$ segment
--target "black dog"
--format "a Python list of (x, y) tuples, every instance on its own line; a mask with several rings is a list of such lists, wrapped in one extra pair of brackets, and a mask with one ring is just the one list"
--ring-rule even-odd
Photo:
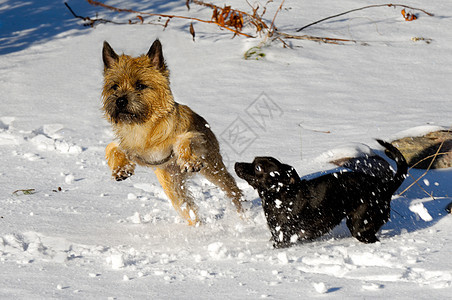
[(363, 173), (355, 172), (344, 172), (328, 174), (311, 180), (301, 180), (294, 168), (271, 157), (256, 157), (252, 163), (235, 163), (235, 170), (238, 176), (246, 181), (258, 191), (271, 233), (275, 248), (286, 247), (300, 240), (317, 238), (328, 232), (345, 218), (347, 226), (355, 238), (364, 243), (373, 243), (377, 241), (376, 232), (388, 221), (390, 214), (390, 203), (393, 194), (405, 179), (407, 171), (407, 163), (400, 151), (389, 143), (377, 139), (380, 144), (386, 148), (386, 154), (397, 162), (397, 172), (390, 176), (378, 177)]

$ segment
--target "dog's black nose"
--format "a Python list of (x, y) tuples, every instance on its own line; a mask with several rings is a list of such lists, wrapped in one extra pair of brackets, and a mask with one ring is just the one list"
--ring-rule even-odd
[(116, 104), (117, 108), (121, 109), (121, 110), (125, 108), (126, 108), (126, 107), (128, 103), (128, 101), (126, 97), (119, 97), (118, 99), (117, 97)]

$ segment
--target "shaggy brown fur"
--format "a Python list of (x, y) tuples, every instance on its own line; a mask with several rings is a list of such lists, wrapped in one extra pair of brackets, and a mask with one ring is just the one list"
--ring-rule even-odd
[(221, 188), (232, 201), (238, 212), (242, 212), (241, 201), (243, 197), (233, 178), (228, 172), (223, 163), (217, 139), (206, 121), (188, 107), (175, 102), (169, 86), (169, 72), (164, 61), (161, 43), (156, 39), (147, 54), (136, 57), (117, 55), (107, 42), (104, 42), (103, 53), (104, 70), (103, 107), (106, 119), (111, 123), (118, 142), (111, 142), (106, 149), (106, 158), (115, 180), (123, 180), (132, 175), (136, 164), (153, 168), (161, 185), (178, 213), (191, 225), (199, 223), (198, 210), (185, 185), (186, 180), (193, 172), (199, 172), (216, 185)]

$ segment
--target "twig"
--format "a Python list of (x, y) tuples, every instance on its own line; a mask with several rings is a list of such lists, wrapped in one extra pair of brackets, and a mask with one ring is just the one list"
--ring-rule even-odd
[(397, 214), (404, 219), (405, 219), (405, 216), (401, 215), (398, 211), (391, 207), (391, 211), (395, 212)]
[[(446, 140), (442, 141), (438, 148), (438, 149), (434, 155), (432, 160), (424, 173), (411, 184), (405, 189), (400, 193), (399, 192), (399, 196), (403, 194), (410, 189), (413, 185), (418, 183), (418, 181), (424, 177), (428, 172), (436, 159), (445, 141)], [(427, 193), (428, 195), (432, 197), (432, 196)]]
[(300, 36), (296, 35), (292, 35), (280, 32), (278, 32), (278, 35), (288, 39), (293, 39), (308, 40), (315, 41), (332, 44), (339, 44), (342, 42), (357, 43), (357, 41), (356, 40), (344, 39), (334, 38), (320, 37), (305, 35)]
[(285, 1), (286, 0), (283, 0), (280, 5), (275, 14), (272, 20), (272, 22), (270, 26), (269, 33), (270, 37), (276, 29), (275, 24), (274, 26), (276, 18), (279, 12), (282, 8)]
[[(186, 8), (190, 9), (190, 3), (210, 8), (214, 11), (210, 20), (180, 15), (173, 15), (138, 11), (130, 9), (120, 8), (97, 1), (93, 0), (86, 0), (89, 4), (117, 12), (123, 12), (137, 14), (137, 18), (143, 23), (143, 17), (140, 15), (153, 16), (163, 18), (168, 18), (163, 26), (164, 30), (168, 25), (169, 21), (173, 18), (187, 20), (191, 21), (190, 32), (193, 36), (194, 31), (193, 22), (198, 22), (217, 25), (221, 28), (234, 32), (234, 36), (238, 35), (250, 38), (255, 38), (256, 36), (242, 32), (243, 25), (252, 25), (258, 35), (265, 31), (265, 40), (271, 36), (273, 41), (277, 40), (283, 43), (284, 47), (291, 47), (285, 40), (290, 39), (307, 40), (330, 44), (356, 43), (360, 42), (356, 40), (302, 35), (293, 35), (277, 31), (275, 24), (276, 17), (282, 9), (285, 0), (282, 0), (269, 26), (263, 19), (266, 10), (266, 6), (271, 0), (267, 1), (261, 14), (258, 13), (259, 5), (254, 7), (247, 1), (248, 5), (252, 7), (252, 14), (239, 10), (234, 9), (229, 6), (220, 7), (216, 5), (199, 0), (186, 0)], [(296, 31), (300, 31), (308, 27), (326, 20), (340, 16), (351, 12), (373, 7), (378, 7), (387, 6), (392, 7), (399, 6), (421, 11), (431, 16), (434, 15), (424, 10), (398, 4), (382, 4), (380, 5), (372, 5), (348, 11), (343, 13), (328, 17), (305, 26)], [(88, 17), (83, 17), (79, 16), (65, 3), (67, 7), (75, 17), (90, 23), (84, 25), (94, 26), (96, 22), (112, 23), (117, 24), (127, 24), (125, 23), (119, 23), (103, 19), (91, 19)], [(129, 25), (134, 23), (129, 20)]]
[(177, 15), (170, 15), (166, 14), (152, 13), (136, 11), (131, 9), (127, 9), (119, 8), (102, 3), (98, 1), (90, 0), (86, 0), (88, 3), (94, 6), (98, 6), (117, 12), (125, 12), (143, 15), (154, 16), (156, 16), (164, 18), (175, 18), (188, 20), (200, 22), (204, 23), (215, 24), (221, 27), (231, 31), (235, 33), (236, 34), (248, 37), (253, 38), (253, 36), (243, 33), (235, 29), (226, 26), (214, 21), (210, 20), (205, 20), (197, 18)]
[[(430, 169), (436, 159), (437, 156), (446, 154), (449, 152), (439, 152), (441, 149), (443, 145), (446, 140), (443, 140), (440, 144), (435, 154), (429, 156), (421, 160), (412, 166), (410, 169), (412, 168), (421, 162), (431, 157), (433, 157), (428, 167), (424, 173), (416, 180), (404, 190), (400, 193), (398, 194), (401, 195), (411, 188), (414, 184), (416, 184), (422, 188), (425, 193), (434, 199), (434, 197), (427, 192), (418, 184), (418, 181), (425, 176)], [(450, 133), (452, 129), (452, 127), (446, 131)]]
[(414, 168), (419, 164), (424, 161), (430, 158), (438, 156), (443, 155), (449, 154), (449, 152), (441, 152), (436, 154), (433, 154), (428, 156), (420, 160), (414, 164), (409, 168), (410, 170)]
[(428, 12), (422, 9), (412, 7), (400, 4), (381, 4), (377, 5), (371, 5), (363, 7), (350, 10), (342, 13), (327, 17), (309, 24), (302, 27), (295, 31), (299, 32), (303, 30), (308, 27), (312, 26), (324, 21), (344, 15), (350, 13), (357, 11), (358, 11), (371, 8), (382, 7), (386, 6), (389, 7), (396, 7), (398, 6), (414, 10), (420, 11), (428, 15), (429, 16), (434, 16), (434, 14)]
[[(421, 177), (419, 179), (414, 182), (414, 184), (416, 184), (423, 192), (434, 200), (436, 199), (433, 196), (433, 191), (432, 193), (428, 193), (425, 189), (425, 188), (422, 187), (418, 181), (419, 181)], [(408, 171), (408, 174), (412, 177), (410, 173)], [(402, 193), (398, 194), (401, 195), (401, 194)], [(423, 176), (426, 174), (422, 175)]]
[(24, 195), (30, 195), (35, 193), (35, 189), (21, 189), (14, 191), (12, 194), (16, 196), (19, 196), (19, 193), (22, 193)]
[(100, 18), (101, 19), (95, 18), (97, 19), (92, 19), (88, 17), (83, 17), (76, 14), (72, 9), (67, 2), (64, 2), (64, 4), (68, 9), (74, 17), (82, 20), (86, 22), (88, 22), (88, 24), (84, 24), (84, 26), (89, 26), (93, 27), (94, 26), (96, 22), (103, 23), (111, 23), (120, 25), (121, 24), (127, 24), (125, 23), (120, 23), (109, 20), (104, 19)]

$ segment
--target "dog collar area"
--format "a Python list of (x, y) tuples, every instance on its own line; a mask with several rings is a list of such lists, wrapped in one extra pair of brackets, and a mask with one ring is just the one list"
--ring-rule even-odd
[(145, 164), (151, 166), (158, 166), (166, 163), (171, 160), (174, 156), (174, 153), (172, 149), (171, 152), (166, 158), (165, 158), (161, 160), (157, 161), (145, 161)]

